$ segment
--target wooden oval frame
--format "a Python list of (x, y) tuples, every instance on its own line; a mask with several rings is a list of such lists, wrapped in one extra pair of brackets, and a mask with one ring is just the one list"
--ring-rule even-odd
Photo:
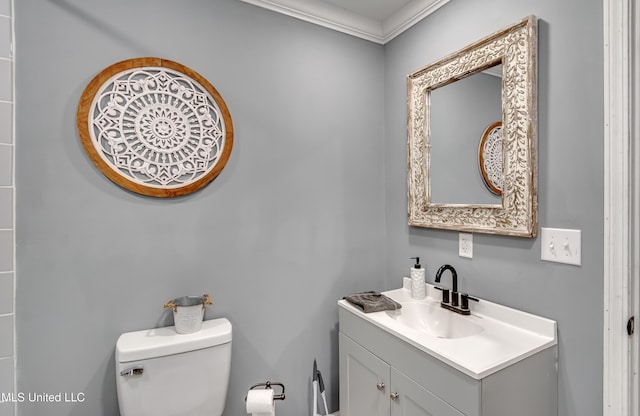
[[(114, 64), (106, 68), (93, 78), (84, 91), (79, 101), (76, 121), (81, 143), (90, 159), (103, 174), (113, 182), (122, 187), (136, 193), (148, 196), (167, 198), (185, 195), (197, 191), (205, 186), (218, 176), (225, 166), (230, 156), (233, 146), (233, 139), (234, 135), (232, 119), (225, 101), (213, 85), (197, 72), (177, 62), (155, 57), (145, 57), (125, 60)], [(89, 115), (92, 103), (96, 94), (103, 85), (116, 74), (127, 70), (146, 67), (158, 67), (167, 68), (181, 73), (198, 82), (211, 96), (221, 111), (225, 129), (225, 140), (221, 155), (215, 165), (207, 174), (188, 184), (181, 187), (170, 188), (152, 187), (137, 183), (123, 176), (104, 161), (94, 146), (89, 128)]]
[(492, 131), (498, 127), (502, 127), (502, 123), (503, 122), (499, 121), (492, 124), (488, 127), (485, 130), (480, 141), (478, 152), (478, 159), (480, 172), (484, 183), (491, 193), (500, 196), (502, 195), (502, 190), (495, 186), (495, 185), (490, 179), (485, 167), (484, 149), (486, 144), (486, 141)]

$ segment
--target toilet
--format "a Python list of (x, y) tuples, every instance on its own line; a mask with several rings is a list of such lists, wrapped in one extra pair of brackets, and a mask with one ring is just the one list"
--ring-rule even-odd
[(232, 326), (226, 318), (203, 321), (201, 331), (189, 334), (177, 334), (174, 327), (158, 328), (125, 333), (118, 338), (115, 351), (117, 391), (120, 412), (121, 416), (221, 416), (224, 410), (229, 380), (231, 356)]

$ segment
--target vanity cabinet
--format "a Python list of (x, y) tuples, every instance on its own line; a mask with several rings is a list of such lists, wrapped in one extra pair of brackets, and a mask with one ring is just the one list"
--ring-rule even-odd
[(474, 378), (419, 349), (394, 334), (388, 332), (344, 308), (339, 307), (339, 325), (340, 407), (342, 416), (521, 416), (557, 416), (557, 344), (480, 379)]
[(340, 380), (341, 414), (350, 415), (385, 416), (430, 416), (434, 415), (443, 416), (465, 416), (420, 385), (343, 334), (339, 334), (340, 359), (341, 365)]

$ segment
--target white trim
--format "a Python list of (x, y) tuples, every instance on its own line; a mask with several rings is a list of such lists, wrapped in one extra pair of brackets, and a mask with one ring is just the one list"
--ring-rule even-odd
[(382, 43), (383, 38), (382, 33), (381, 23), (377, 21), (340, 8), (329, 3), (325, 3), (307, 0), (242, 0), (242, 1), (273, 11), (351, 35), (378, 43)]
[[(629, 109), (630, 125), (630, 140), (633, 149), (632, 153), (633, 157), (632, 170), (633, 168), (632, 185), (632, 234), (630, 280), (631, 278), (631, 309), (637, 323), (640, 319), (640, 55), (637, 51), (640, 44), (640, 8), (634, 0), (630, 16), (630, 41), (629, 45), (630, 57), (630, 105)], [(636, 331), (638, 334), (631, 339), (630, 393), (631, 415), (640, 415), (640, 380), (639, 376), (640, 364), (640, 332)]]
[(391, 16), (382, 21), (383, 44), (388, 42), (434, 12), (445, 4), (450, 0), (421, 0), (411, 2)]
[(630, 312), (629, 284), (630, 278), (631, 214), (630, 210), (631, 182), (629, 119), (630, 104), (629, 53), (629, 19), (632, 0), (603, 0), (604, 52), (604, 107), (605, 111), (604, 130), (604, 269), (604, 323), (603, 346), (603, 416), (625, 416), (629, 414), (630, 400), (630, 344), (625, 328)]
[(363, 16), (357, 13), (334, 5), (330, 3), (314, 0), (241, 0), (241, 1), (312, 23), (380, 44), (384, 44), (400, 34), (448, 2), (450, 0), (416, 0), (412, 1), (387, 18), (381, 21)]

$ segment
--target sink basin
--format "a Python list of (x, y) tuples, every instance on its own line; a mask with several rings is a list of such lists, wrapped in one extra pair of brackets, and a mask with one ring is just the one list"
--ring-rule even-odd
[(441, 308), (438, 304), (419, 302), (405, 302), (400, 310), (392, 311), (388, 311), (387, 314), (399, 323), (415, 330), (420, 331), (439, 338), (451, 339), (456, 338), (461, 338), (475, 335), (483, 331), (482, 327), (463, 316)]

